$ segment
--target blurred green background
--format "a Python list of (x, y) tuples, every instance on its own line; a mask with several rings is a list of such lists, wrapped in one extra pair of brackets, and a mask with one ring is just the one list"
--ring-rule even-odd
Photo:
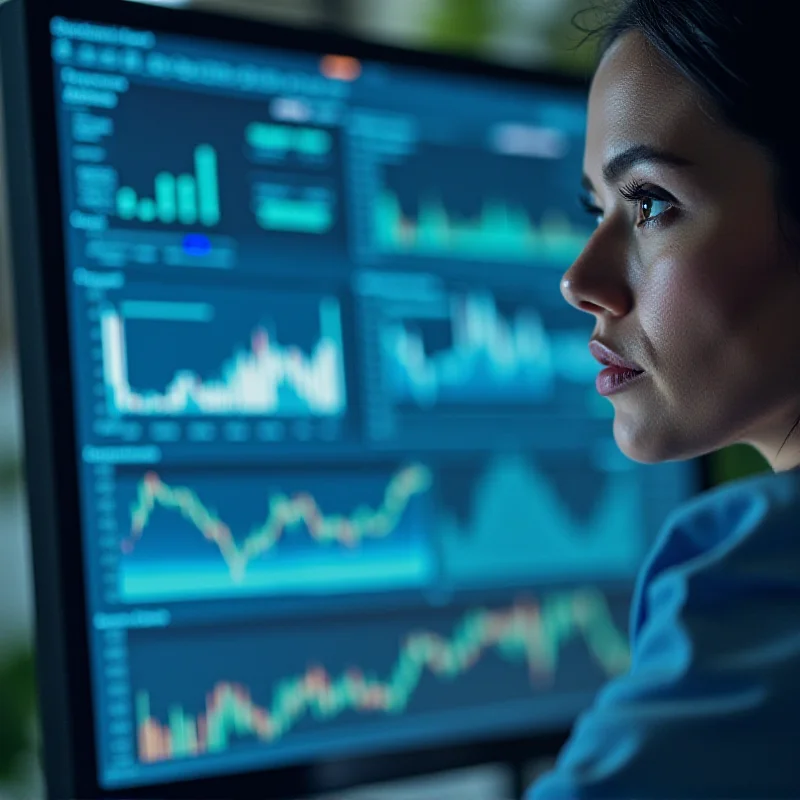
[[(588, 4), (582, 0), (197, 0), (185, 4), (309, 26), (327, 25), (375, 39), (419, 47), (457, 52), (533, 68), (588, 75), (594, 56), (590, 47), (577, 47), (582, 35), (571, 25), (572, 16)], [(30, 752), (35, 738), (33, 659), (31, 644), (31, 603), (20, 469), (19, 413), (13, 348), (7, 253), (0, 249), (0, 797), (37, 797), (37, 775)], [(721, 483), (769, 469), (755, 450), (739, 445), (714, 455), (708, 462), (711, 481)], [(0, 247), (4, 248), (7, 240), (4, 210), (0, 196)], [(0, 165), (0, 186), (5, 183)]]

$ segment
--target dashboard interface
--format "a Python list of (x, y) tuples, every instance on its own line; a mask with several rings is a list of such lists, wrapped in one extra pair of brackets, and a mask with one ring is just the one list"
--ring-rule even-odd
[(603, 682), (627, 666), (626, 617), (633, 576), (666, 513), (696, 488), (685, 464), (640, 467), (621, 456), (611, 436), (612, 409), (593, 387), (598, 367), (587, 350), (593, 319), (568, 307), (559, 293), (560, 276), (580, 251), (593, 226), (577, 202), (585, 123), (584, 96), (577, 91), (324, 54), (248, 46), (54, 17), (52, 31), (74, 388), (99, 781), (106, 787), (125, 787), (548, 729), (569, 723)]

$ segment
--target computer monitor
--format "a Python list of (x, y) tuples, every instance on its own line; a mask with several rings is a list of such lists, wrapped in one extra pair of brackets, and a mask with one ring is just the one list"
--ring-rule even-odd
[(694, 463), (641, 467), (622, 456), (613, 442), (611, 405), (594, 390), (597, 367), (587, 350), (593, 319), (568, 307), (559, 294), (559, 277), (585, 243), (593, 225), (577, 205), (585, 121), (585, 87), (580, 82), (369, 44), (349, 38), (110, 0), (14, 1), (3, 9), (5, 98), (38, 625), (42, 716), (48, 782), (52, 797), (281, 797), (472, 761), (535, 756), (559, 740), (602, 683), (627, 667), (626, 618), (633, 576), (668, 510), (700, 488)]

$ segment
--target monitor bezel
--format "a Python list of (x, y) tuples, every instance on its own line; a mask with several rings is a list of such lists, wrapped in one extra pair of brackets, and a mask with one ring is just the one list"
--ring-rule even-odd
[[(86, 600), (74, 399), (72, 378), (60, 178), (49, 21), (54, 15), (216, 40), (315, 53), (334, 53), (454, 74), (498, 79), (518, 84), (557, 87), (584, 97), (588, 87), (584, 79), (515, 68), (463, 57), (409, 49), (366, 41), (337, 31), (298, 28), (204, 11), (160, 7), (123, 0), (13, 0), (1, 8), (3, 34), (2, 49), (10, 185), (14, 194), (10, 204), (23, 401), (27, 476), (36, 599), (36, 638), (44, 765), (49, 796), (56, 798), (183, 798), (254, 797), (283, 799), (481, 764), (502, 763), (513, 765), (557, 752), (568, 734), (567, 729), (444, 746), (206, 778), (114, 790), (102, 789), (98, 777)], [(708, 485), (702, 471), (697, 476), (698, 489)]]

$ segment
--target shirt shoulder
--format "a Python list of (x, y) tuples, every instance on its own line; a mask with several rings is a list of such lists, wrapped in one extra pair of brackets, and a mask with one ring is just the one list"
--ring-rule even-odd
[(666, 520), (656, 543), (639, 573), (633, 600), (630, 634), (635, 638), (651, 610), (652, 586), (661, 578), (677, 577), (676, 572), (687, 582), (687, 589), (720, 591), (736, 589), (739, 593), (774, 588), (783, 580), (795, 586), (800, 578), (800, 469), (785, 473), (762, 475), (730, 483), (700, 494), (676, 509)]
[(529, 800), (592, 800), (596, 798), (752, 798), (800, 797), (800, 775), (796, 745), (786, 720), (800, 718), (800, 693), (795, 689), (800, 668), (800, 471), (742, 480), (705, 493), (679, 508), (669, 517), (637, 581), (631, 616), (631, 667), (626, 674), (610, 682), (599, 694), (592, 708), (578, 720), (554, 770), (534, 785)]

